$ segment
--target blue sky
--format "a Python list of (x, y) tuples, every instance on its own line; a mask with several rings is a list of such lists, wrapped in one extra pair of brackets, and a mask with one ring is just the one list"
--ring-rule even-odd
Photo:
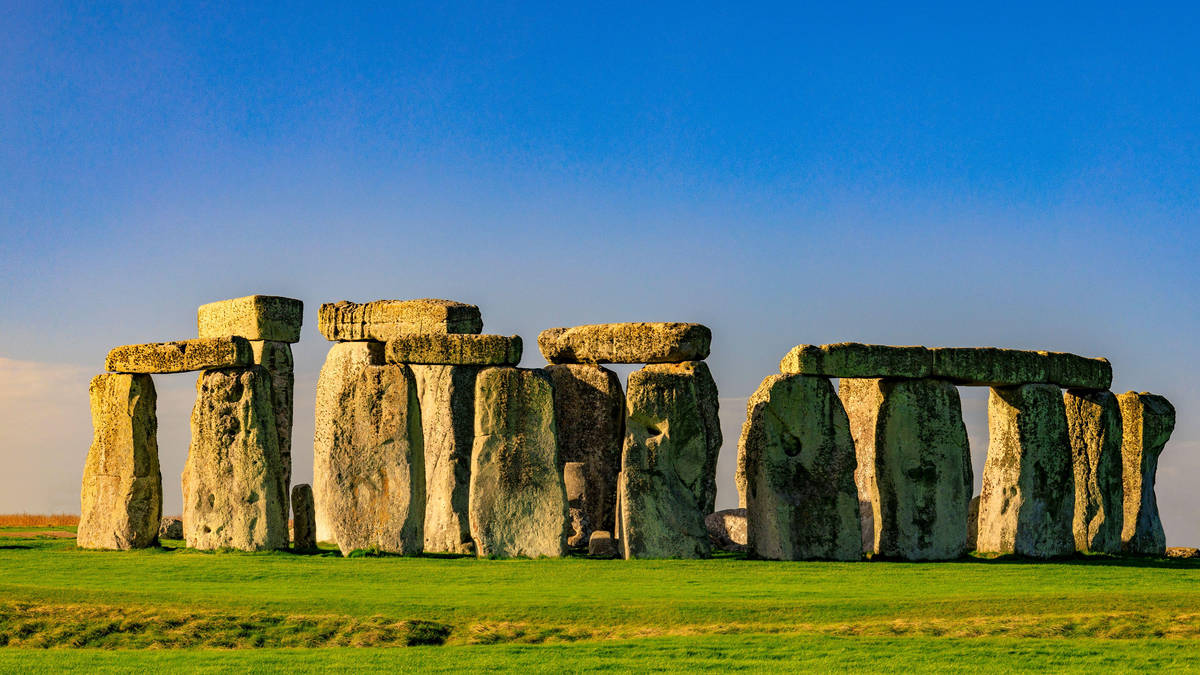
[[(1183, 3), (1146, 9), (1102, 3), (1056, 8), (1021, 3), (987, 6), (728, 7), (688, 5), (333, 8), (323, 4), (243, 7), (5, 3), (0, 12), (0, 351), (9, 391), (0, 395), (0, 450), (18, 469), (0, 473), (0, 510), (71, 510), (90, 433), (84, 384), (111, 345), (194, 336), (194, 308), (203, 302), (258, 292), (301, 297), (309, 310), (296, 362), (301, 383), (312, 381), (328, 347), (315, 329), (316, 306), (337, 299), (448, 297), (481, 305), (487, 331), (522, 334), (529, 343), (548, 326), (623, 320), (695, 320), (714, 328), (713, 369), (722, 392), (730, 456), (746, 397), (793, 344), (841, 341), (1048, 348), (1110, 357), (1117, 371), (1114, 388), (1160, 391), (1180, 408), (1180, 423), (1162, 461), (1162, 496), (1169, 541), (1200, 543), (1191, 478), (1200, 470), (1200, 428), (1188, 412), (1200, 405), (1197, 359), (1200, 210), (1200, 9)], [(160, 378), (162, 436), (184, 447), (191, 378)], [(306, 455), (305, 423), (312, 391), (297, 394), (297, 455)], [(974, 442), (986, 444), (986, 429), (968, 414)], [(57, 429), (50, 435), (27, 422), (41, 414)], [(979, 391), (963, 391), (968, 408), (982, 406)], [(542, 365), (531, 346), (522, 365)]]

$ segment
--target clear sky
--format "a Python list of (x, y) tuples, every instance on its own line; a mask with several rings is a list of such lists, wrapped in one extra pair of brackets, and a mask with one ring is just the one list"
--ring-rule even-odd
[[(629, 320), (701, 321), (715, 331), (711, 364), (721, 392), (725, 432), (721, 503), (734, 502), (730, 469), (747, 397), (794, 344), (845, 341), (1055, 349), (1111, 358), (1116, 388), (1160, 392), (1176, 403), (1180, 422), (1162, 458), (1159, 494), (1170, 544), (1200, 546), (1200, 439), (1197, 337), (1200, 332), (1200, 9), (1188, 2), (1141, 8), (1095, 2), (1057, 10), (1038, 3), (897, 7), (893, 2), (840, 8), (787, 5), (744, 10), (687, 3), (580, 8), (570, 3), (372, 9), (265, 3), (220, 12), (211, 5), (68, 6), (45, 2), (0, 3), (0, 439), (0, 511), (78, 511), (79, 480), (90, 437), (86, 384), (112, 345), (194, 337), (197, 304), (252, 293), (288, 295), (306, 301), (304, 339), (297, 346), (296, 477), (310, 478), (313, 386), (328, 345), (315, 329), (317, 305), (337, 299), (448, 297), (481, 305), (487, 331), (525, 336), (525, 367), (543, 364), (532, 343), (546, 326)], [(157, 377), (167, 510), (176, 512), (194, 375)], [(985, 392), (962, 390), (979, 474), (986, 441)]]

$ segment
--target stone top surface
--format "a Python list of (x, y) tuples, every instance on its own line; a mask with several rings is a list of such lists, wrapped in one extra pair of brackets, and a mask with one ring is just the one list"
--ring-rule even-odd
[(708, 327), (695, 323), (653, 323), (641, 322), (586, 325), (573, 327), (550, 328), (539, 334), (538, 347), (549, 363), (673, 363), (703, 360), (709, 355), (711, 346), (711, 332)]
[(386, 343), (385, 360), (390, 363), (434, 365), (517, 365), (522, 357), (523, 343), (519, 336), (463, 334), (406, 334), (391, 339)]
[(345, 301), (322, 304), (319, 310), (318, 328), (327, 339), (333, 341), (386, 341), (405, 334), (477, 334), (481, 332), (483, 324), (478, 306), (442, 299), (417, 299), (413, 300), (380, 300), (364, 303)]
[(294, 343), (299, 341), (303, 314), (303, 301), (279, 296), (253, 295), (200, 305), (197, 311), (198, 337), (203, 338), (238, 336), (251, 340), (261, 340)]
[(874, 378), (887, 377), (920, 378), (930, 377), (949, 380), (959, 385), (976, 386), (1007, 386), (1035, 383), (1054, 384), (1064, 388), (1107, 389), (1112, 382), (1112, 368), (1107, 359), (1084, 357), (1068, 353), (991, 348), (928, 348), (921, 346), (894, 346), (853, 343), (839, 343), (824, 345), (799, 345), (787, 353), (779, 365), (783, 374), (803, 374), (853, 378)]
[(127, 345), (114, 348), (108, 353), (105, 364), (106, 370), (119, 373), (174, 373), (221, 368), (249, 366), (253, 364), (253, 351), (248, 340), (239, 336), (208, 338), (169, 342)]

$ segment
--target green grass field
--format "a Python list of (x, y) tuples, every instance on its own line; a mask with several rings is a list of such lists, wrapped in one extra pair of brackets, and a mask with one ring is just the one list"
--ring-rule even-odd
[(929, 564), (893, 563), (781, 563), (722, 557), (707, 561), (493, 560), (320, 555), (207, 553), (171, 548), (132, 552), (82, 552), (70, 538), (50, 536), (64, 528), (0, 528), (0, 671), (203, 670), (439, 670), (513, 668), (533, 671), (684, 669), (918, 670), (922, 672), (1067, 671), (1200, 671), (1200, 561), (1081, 558), (1050, 564), (1001, 559)]

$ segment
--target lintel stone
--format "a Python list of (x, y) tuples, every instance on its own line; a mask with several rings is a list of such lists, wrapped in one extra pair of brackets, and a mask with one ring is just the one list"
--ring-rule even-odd
[(385, 341), (410, 333), (457, 334), (479, 334), (483, 325), (478, 306), (442, 299), (419, 299), (415, 300), (380, 300), (364, 303), (345, 301), (322, 304), (319, 310), (318, 329), (329, 341)]
[(482, 365), (509, 366), (519, 364), (523, 349), (522, 339), (518, 336), (462, 334), (407, 334), (389, 340), (386, 345), (385, 356), (388, 363), (435, 365)]
[(711, 329), (698, 323), (640, 322), (603, 324), (551, 328), (544, 331), (538, 337), (539, 349), (548, 362), (556, 364), (575, 363), (677, 363), (703, 360), (709, 355), (711, 346)]
[(198, 337), (205, 338), (239, 336), (247, 339), (294, 343), (299, 341), (303, 314), (303, 301), (279, 296), (252, 295), (200, 305), (197, 311)]
[(106, 360), (106, 370), (119, 373), (173, 373), (248, 366), (253, 364), (253, 351), (248, 340), (242, 337), (204, 338), (170, 342), (127, 345), (114, 348), (108, 354)]

